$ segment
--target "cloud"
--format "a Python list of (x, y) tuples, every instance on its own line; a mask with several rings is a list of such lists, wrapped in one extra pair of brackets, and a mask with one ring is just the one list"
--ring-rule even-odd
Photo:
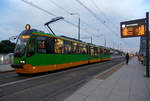
[[(104, 37), (106, 38), (108, 46), (113, 46), (112, 43), (115, 42), (115, 46), (117, 47), (119, 43), (120, 43), (127, 48), (132, 48), (136, 49), (139, 45), (139, 38), (135, 38), (121, 39), (119, 38), (120, 34), (120, 22), (122, 21), (136, 19), (145, 17), (145, 11), (149, 11), (150, 9), (148, 3), (143, 2), (143, 0), (124, 0), (126, 1), (118, 0), (92, 0), (94, 1), (88, 0), (79, 0), (97, 15), (99, 18), (99, 20), (97, 19), (83, 7), (78, 3), (74, 0), (27, 0), (25, 1), (30, 1), (33, 3), (58, 16), (64, 16), (66, 20), (67, 20), (73, 23), (73, 24), (78, 25), (78, 17), (69, 15), (68, 12), (75, 13), (79, 13), (81, 18), (81, 37), (87, 36), (89, 37), (93, 36), (93, 42), (98, 45), (103, 45), (104, 43)], [(31, 27), (34, 28), (41, 30), (48, 31), (44, 28), (43, 24), (55, 16), (50, 15), (31, 6), (21, 1), (23, 0), (8, 0), (2, 8), (3, 12), (4, 13), (0, 14), (2, 20), (0, 20), (0, 30), (1, 36), (0, 40), (5, 39), (7, 39), (7, 36), (15, 35), (20, 33), (24, 28), (26, 24), (31, 24)], [(77, 38), (77, 36), (78, 28), (72, 26), (68, 24), (63, 21), (60, 21), (50, 26), (53, 28), (57, 35), (61, 35), (61, 34), (75, 38)], [(86, 39), (82, 39), (90, 43), (89, 39), (85, 40)], [(92, 3), (93, 1), (96, 3), (97, 7)], [(105, 22), (103, 24), (99, 21)], [(104, 36), (100, 36), (103, 34)], [(4, 35), (6, 35), (6, 36), (2, 37)], [(57, 5), (53, 4), (56, 3)], [(123, 40), (124, 42), (120, 41)], [(54, 3), (51, 2), (53, 1)]]

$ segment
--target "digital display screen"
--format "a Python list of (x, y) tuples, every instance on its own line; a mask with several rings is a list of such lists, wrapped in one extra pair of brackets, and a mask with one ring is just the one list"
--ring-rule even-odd
[(145, 19), (141, 19), (143, 20), (138, 20), (123, 22), (122, 21), (120, 27), (121, 25), (121, 36), (122, 38), (129, 37), (133, 37), (144, 36), (145, 34), (146, 29), (145, 31), (146, 27), (145, 29)]

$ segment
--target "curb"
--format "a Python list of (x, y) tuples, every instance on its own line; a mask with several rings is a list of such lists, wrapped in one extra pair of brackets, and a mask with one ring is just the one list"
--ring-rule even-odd
[(6, 71), (0, 71), (0, 73), (4, 73), (16, 71), (14, 70), (8, 70)]

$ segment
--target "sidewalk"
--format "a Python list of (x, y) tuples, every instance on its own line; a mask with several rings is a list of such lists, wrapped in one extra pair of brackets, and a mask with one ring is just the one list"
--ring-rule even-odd
[(10, 64), (6, 64), (4, 65), (0, 65), (0, 73), (5, 72), (13, 71), (15, 69), (11, 67)]
[(102, 80), (99, 78), (94, 79), (89, 82), (85, 85), (79, 89), (72, 95), (66, 99), (64, 100), (67, 101), (150, 101), (150, 78), (148, 78), (144, 77), (145, 69), (145, 67), (138, 63), (137, 58), (132, 58), (134, 59), (130, 60), (129, 65), (123, 65), (122, 68), (114, 73), (106, 79), (104, 80)]

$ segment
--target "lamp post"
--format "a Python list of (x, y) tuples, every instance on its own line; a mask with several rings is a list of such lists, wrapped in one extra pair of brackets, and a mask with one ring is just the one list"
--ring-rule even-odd
[(78, 40), (80, 40), (80, 14), (78, 13), (70, 13), (70, 15), (77, 15), (78, 17)]

